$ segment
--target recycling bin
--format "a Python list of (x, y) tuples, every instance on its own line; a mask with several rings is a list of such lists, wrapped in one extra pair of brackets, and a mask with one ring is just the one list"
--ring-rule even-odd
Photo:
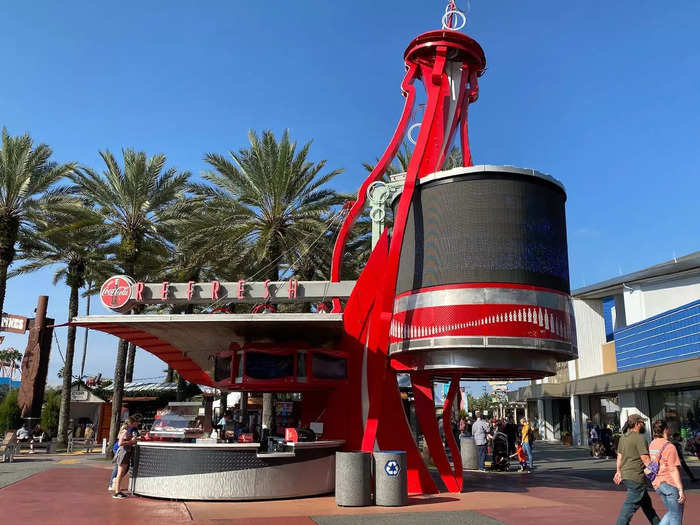
[(370, 452), (353, 451), (348, 452), (336, 452), (335, 497), (336, 505), (352, 507), (355, 506), (366, 506), (371, 505), (371, 456)]
[(375, 493), (375, 503), (379, 506), (402, 506), (406, 505), (408, 500), (407, 479), (407, 463), (405, 451), (383, 451), (374, 453)]

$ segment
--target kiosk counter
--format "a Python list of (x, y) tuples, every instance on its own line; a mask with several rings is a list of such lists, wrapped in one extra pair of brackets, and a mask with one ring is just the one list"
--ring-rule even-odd
[(138, 442), (134, 450), (131, 488), (135, 494), (152, 497), (187, 500), (248, 500), (302, 497), (329, 493), (334, 490), (335, 474), (335, 452), (342, 449), (345, 442), (341, 440), (327, 440), (310, 442), (284, 442), (283, 451), (260, 452), (260, 443), (205, 443)]

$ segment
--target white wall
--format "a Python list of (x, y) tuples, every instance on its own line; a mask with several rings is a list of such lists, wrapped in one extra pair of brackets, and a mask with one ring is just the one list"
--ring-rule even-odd
[(626, 313), (626, 324), (630, 325), (669, 310), (674, 309), (691, 302), (700, 299), (700, 276), (670, 278), (662, 281), (629, 285), (624, 285), (624, 302)]
[(602, 300), (591, 300), (573, 299), (574, 314), (576, 319), (576, 331), (579, 357), (578, 362), (578, 379), (602, 374), (602, 353), (601, 346), (606, 340)]
[(632, 391), (624, 391), (619, 393), (620, 415), (620, 427), (622, 427), (630, 415), (635, 414), (640, 414), (645, 420), (646, 428), (646, 432), (645, 436), (648, 442), (651, 440), (651, 422), (649, 412), (648, 394), (646, 390), (634, 390)]
[(642, 285), (642, 289), (644, 296), (644, 304), (646, 316), (650, 317), (681, 306), (700, 299), (700, 276), (690, 276), (692, 277), (679, 278), (657, 284), (653, 283)]

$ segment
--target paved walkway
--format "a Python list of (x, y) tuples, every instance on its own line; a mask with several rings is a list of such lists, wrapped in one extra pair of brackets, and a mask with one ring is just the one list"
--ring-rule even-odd
[[(536, 523), (540, 525), (565, 523), (571, 525), (613, 523), (626, 493), (611, 482), (615, 461), (592, 459), (585, 450), (538, 443), (535, 454), (537, 469), (533, 474), (465, 472), (465, 489), (464, 493), (410, 498), (409, 506), (401, 508), (338, 508), (331, 497), (322, 497), (260, 502), (178, 502), (135, 497), (115, 501), (106, 490), (111, 464), (94, 456), (25, 457), (12, 464), (0, 463), (0, 497), (3, 525), (17, 523), (76, 524), (89, 523), (127, 523), (218, 524), (225, 523), (255, 525), (335, 525), (368, 524), (404, 525), (415, 524), (447, 524), (486, 525)], [(685, 523), (699, 523), (696, 517), (700, 506), (700, 486), (687, 482), (688, 497)], [(652, 498), (659, 515), (663, 514), (664, 507), (655, 493)], [(631, 524), (641, 525), (647, 522), (640, 511)], [(700, 476), (700, 468), (694, 467), (696, 475)]]

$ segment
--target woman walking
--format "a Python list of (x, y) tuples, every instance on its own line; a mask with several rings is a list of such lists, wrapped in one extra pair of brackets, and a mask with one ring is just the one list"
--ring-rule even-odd
[(523, 450), (524, 450), (528, 460), (529, 468), (530, 473), (534, 468), (533, 462), (532, 447), (532, 434), (529, 422), (526, 418), (522, 418), (521, 421), (522, 428), (521, 433), (521, 441)]
[(660, 420), (653, 424), (653, 434), (654, 438), (649, 447), (650, 459), (659, 464), (659, 470), (652, 483), (654, 489), (660, 496), (668, 510), (661, 520), (660, 525), (681, 525), (686, 498), (684, 491), (679, 469), (680, 461), (675, 447), (669, 438), (671, 433), (666, 421)]
[(123, 478), (127, 473), (129, 469), (133, 446), (137, 441), (136, 436), (132, 433), (139, 424), (137, 419), (131, 416), (125, 422), (122, 426), (118, 435), (118, 448), (113, 460), (113, 462), (117, 468), (117, 474), (112, 484), (114, 492), (113, 498), (120, 499), (127, 497), (121, 490), (121, 482)]

